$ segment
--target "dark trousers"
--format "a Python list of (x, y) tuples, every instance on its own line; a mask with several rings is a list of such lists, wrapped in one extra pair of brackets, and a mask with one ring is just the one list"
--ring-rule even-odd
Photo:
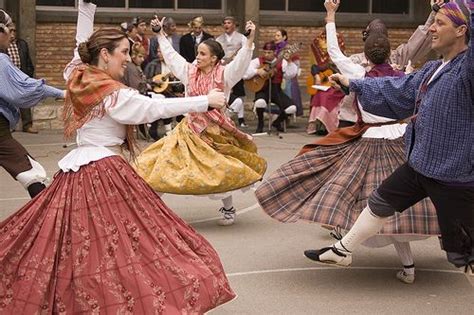
[(462, 266), (474, 262), (474, 187), (468, 186), (455, 186), (443, 184), (435, 180), (422, 175), (405, 163), (383, 182), (369, 199), (369, 206), (374, 214), (383, 217), (391, 216), (396, 212), (401, 212), (427, 197), (431, 199), (436, 209), (441, 235), (443, 249), (448, 253), (448, 260), (457, 266)]
[[(271, 103), (275, 103), (280, 109), (278, 118), (274, 121), (273, 125), (278, 125), (282, 122), (287, 118), (287, 114), (285, 113), (285, 109), (292, 105), (292, 100), (282, 91), (280, 83), (272, 83), (271, 88)], [(255, 94), (255, 100), (264, 99), (268, 105), (269, 99), (270, 89), (267, 83), (264, 88)], [(265, 109), (261, 109), (257, 108), (258, 129), (262, 129), (264, 124), (263, 116)]]
[(21, 107), (20, 112), (22, 123), (22, 128), (24, 132), (25, 130), (33, 126), (32, 125), (33, 121), (32, 120), (32, 112), (31, 108), (22, 108)]

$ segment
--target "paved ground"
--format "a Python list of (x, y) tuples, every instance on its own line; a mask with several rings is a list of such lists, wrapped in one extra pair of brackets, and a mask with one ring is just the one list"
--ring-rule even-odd
[[(215, 220), (220, 203), (206, 198), (167, 195), (163, 198), (175, 211), (208, 239), (218, 251), (228, 274), (232, 286), (240, 297), (211, 313), (216, 314), (319, 314), (323, 313), (338, 314), (462, 314), (474, 314), (474, 287), (466, 276), (448, 264), (436, 238), (416, 242), (413, 246), (417, 267), (417, 279), (414, 285), (406, 285), (399, 282), (394, 277), (399, 265), (394, 248), (370, 249), (362, 247), (354, 255), (353, 267), (346, 269), (319, 266), (304, 258), (302, 252), (309, 247), (318, 247), (332, 242), (327, 232), (316, 225), (302, 223), (294, 224), (281, 224), (266, 216), (258, 206), (252, 193), (235, 195), (235, 203), (240, 212), (237, 222), (233, 227), (217, 227)], [(302, 144), (312, 141), (313, 137), (305, 135), (300, 128), (288, 128), (289, 133), (283, 134), (283, 138), (263, 136), (255, 139), (261, 153), (269, 163), (268, 175), (284, 162), (293, 157)], [(37, 135), (14, 132), (15, 137), (44, 165), (51, 177), (57, 171), (57, 161), (72, 148), (62, 148), (63, 141), (60, 134), (44, 131)], [(0, 220), (17, 210), (29, 200), (27, 193), (0, 168)]]

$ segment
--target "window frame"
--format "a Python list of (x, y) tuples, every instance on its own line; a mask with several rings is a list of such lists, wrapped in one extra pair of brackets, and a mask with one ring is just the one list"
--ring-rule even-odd
[[(389, 25), (396, 25), (400, 27), (410, 27), (422, 21), (416, 19), (415, 0), (409, 0), (409, 14), (370, 13), (373, 9), (373, 0), (369, 0), (369, 12), (365, 13), (337, 12), (337, 21), (339, 26), (348, 27), (354, 27), (365, 26), (367, 23), (376, 18), (380, 18)], [(265, 26), (272, 25), (278, 25), (283, 23), (289, 26), (320, 26), (325, 25), (324, 19), (326, 16), (326, 12), (317, 12), (289, 11), (289, 0), (285, 0), (285, 10), (260, 10), (260, 23)]]
[[(152, 13), (157, 11), (167, 13), (175, 12), (179, 10), (180, 13), (197, 13), (195, 12), (204, 13), (221, 13), (225, 12), (226, 6), (226, 0), (221, 0), (221, 9), (186, 9), (178, 8), (178, 0), (171, 0), (174, 2), (174, 6), (171, 10), (171, 8), (158, 9), (154, 8), (131, 8), (129, 4), (131, 0), (125, 0), (125, 7), (98, 7), (97, 12), (121, 12), (126, 13), (130, 12), (137, 13), (143, 12), (144, 13)], [(78, 7), (79, 0), (75, 0), (74, 7), (70, 6), (60, 6), (36, 5), (36, 11), (42, 12), (49, 11), (76, 11)]]

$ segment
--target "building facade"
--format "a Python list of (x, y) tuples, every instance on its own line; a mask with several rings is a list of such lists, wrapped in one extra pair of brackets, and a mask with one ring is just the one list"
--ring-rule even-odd
[[(214, 35), (222, 33), (221, 21), (224, 16), (231, 15), (236, 16), (241, 25), (247, 20), (253, 20), (258, 26), (256, 55), (265, 41), (273, 39), (274, 32), (281, 28), (287, 30), (290, 43), (302, 43), (299, 53), (302, 59), (302, 69), (299, 82), (303, 87), (309, 71), (309, 43), (323, 29), (325, 13), (323, 0), (160, 0), (99, 0), (100, 7), (96, 15), (96, 27), (109, 26), (117, 26), (124, 21), (128, 21), (137, 16), (150, 20), (156, 13), (160, 16), (172, 16), (178, 23), (178, 33), (184, 34), (189, 31), (186, 24), (194, 16), (202, 15), (205, 20), (205, 30)], [(77, 0), (0, 0), (0, 6), (8, 10), (16, 20), (19, 36), (28, 42), (36, 65), (36, 77), (46, 79), (49, 84), (64, 88), (65, 83), (62, 77), (62, 71), (67, 62), (71, 59), (74, 46), (75, 24), (77, 16)], [(430, 11), (429, 0), (343, 0), (337, 18), (338, 31), (343, 34), (346, 45), (346, 53), (350, 54), (362, 51), (363, 44), (360, 33), (373, 18), (382, 18), (389, 27), (389, 34), (393, 47), (407, 40), (418, 25), (424, 23)], [(47, 103), (35, 108), (35, 124), (40, 128), (61, 128), (60, 115), (61, 106), (53, 103)]]

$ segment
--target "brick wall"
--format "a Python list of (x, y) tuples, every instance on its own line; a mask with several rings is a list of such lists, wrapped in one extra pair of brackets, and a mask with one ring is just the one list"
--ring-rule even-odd
[[(65, 84), (62, 74), (65, 65), (71, 60), (75, 43), (75, 24), (71, 23), (38, 23), (36, 31), (36, 77), (43, 78), (51, 85), (64, 88)], [(302, 72), (300, 78), (300, 85), (305, 86), (305, 79), (309, 72), (309, 44), (311, 40), (322, 28), (320, 27), (284, 27), (288, 33), (290, 43), (299, 42), (303, 44), (299, 54), (301, 56)], [(53, 102), (47, 102), (35, 108), (34, 113), (35, 125), (41, 129), (57, 129), (62, 127), (60, 120), (61, 104)], [(342, 33), (344, 37), (346, 45), (346, 52), (348, 55), (362, 51), (361, 29), (345, 28), (339, 28), (338, 31)], [(409, 37), (412, 33), (414, 29), (392, 29), (390, 32), (390, 39), (393, 47), (397, 46), (401, 43), (406, 42)], [(266, 26), (259, 29), (259, 42), (257, 46), (258, 51), (266, 41), (272, 40), (275, 32), (281, 26)], [(207, 26), (206, 31), (214, 35), (219, 35), (222, 31), (221, 26)], [(180, 25), (177, 32), (183, 34), (188, 31), (186, 26)], [(97, 27), (110, 26), (112, 25), (97, 25)], [(302, 93), (306, 93), (303, 88)]]

